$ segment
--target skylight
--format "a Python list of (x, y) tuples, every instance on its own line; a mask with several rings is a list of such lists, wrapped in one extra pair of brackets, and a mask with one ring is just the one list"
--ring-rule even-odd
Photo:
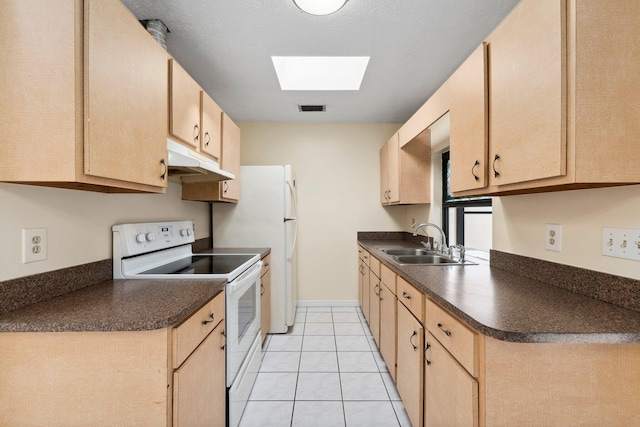
[(272, 56), (274, 67), (282, 90), (307, 90), (311, 91), (322, 90), (326, 91), (333, 90), (359, 90), (369, 60), (369, 56), (355, 57), (317, 57), (305, 56), (301, 57), (293, 56)]

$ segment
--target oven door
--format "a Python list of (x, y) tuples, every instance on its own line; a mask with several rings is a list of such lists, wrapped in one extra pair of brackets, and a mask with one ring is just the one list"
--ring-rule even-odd
[(257, 262), (233, 281), (227, 284), (225, 291), (226, 295), (226, 303), (227, 351), (226, 355), (227, 363), (227, 387), (231, 386), (244, 360), (247, 355), (256, 336), (260, 334), (260, 275), (262, 262)]

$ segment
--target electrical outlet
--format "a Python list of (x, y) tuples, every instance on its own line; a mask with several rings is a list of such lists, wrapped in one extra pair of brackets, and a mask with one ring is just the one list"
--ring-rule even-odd
[(640, 229), (627, 229), (603, 227), (602, 232), (602, 255), (620, 258), (640, 261)]
[(546, 224), (545, 249), (550, 251), (561, 252), (562, 228), (562, 226), (558, 224)]
[(31, 229), (22, 229), (23, 243), (23, 263), (27, 263), (45, 260), (47, 259), (47, 228), (35, 228)]

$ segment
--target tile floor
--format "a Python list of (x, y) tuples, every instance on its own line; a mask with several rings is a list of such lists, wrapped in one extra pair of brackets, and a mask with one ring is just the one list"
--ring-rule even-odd
[(294, 327), (285, 335), (270, 335), (267, 339), (261, 367), (239, 427), (309, 427), (313, 426), (330, 427), (354, 427), (393, 426), (410, 427), (410, 423), (388, 371), (359, 308), (355, 307), (303, 307), (298, 309)]

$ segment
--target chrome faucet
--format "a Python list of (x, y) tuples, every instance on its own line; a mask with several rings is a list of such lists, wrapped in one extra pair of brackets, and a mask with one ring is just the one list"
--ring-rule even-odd
[[(413, 227), (414, 228), (413, 235), (414, 237), (417, 236), (417, 233), (420, 228), (423, 228), (429, 226), (436, 228), (441, 234), (442, 240), (441, 245), (442, 251), (447, 251), (448, 249), (446, 236), (444, 232), (440, 227), (435, 224), (431, 223), (421, 223), (419, 224), (414, 224)], [(438, 250), (436, 246), (436, 252)], [(422, 230), (425, 231), (426, 234), (426, 230)]]

